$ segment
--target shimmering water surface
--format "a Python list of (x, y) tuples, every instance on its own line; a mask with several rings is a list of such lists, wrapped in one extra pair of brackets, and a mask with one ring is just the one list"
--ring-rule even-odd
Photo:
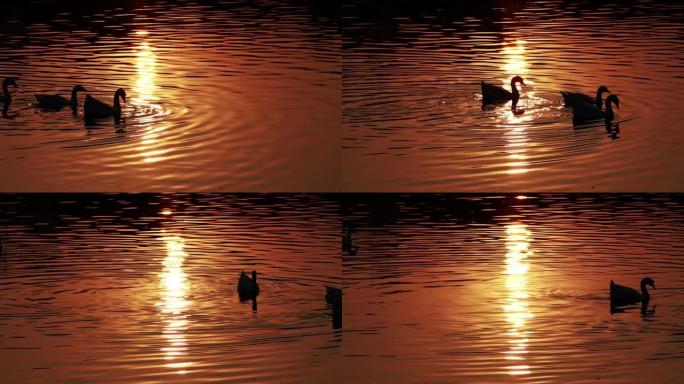
[[(300, 0), (228, 1), (189, 1), (81, 2), (34, 1), (5, 3), (0, 19), (0, 77), (19, 76), (10, 107), (0, 118), (0, 190), (19, 191), (204, 191), (302, 191), (337, 190), (339, 181), (340, 91), (340, 36), (333, 7)], [(94, 125), (84, 123), (81, 108), (75, 117), (68, 107), (58, 112), (35, 109), (34, 93), (57, 93), (68, 96), (75, 83), (85, 86), (91, 95), (111, 104), (116, 88), (124, 88), (128, 97), (123, 114), (125, 122), (116, 127), (112, 119), (105, 119)]]
[[(684, 111), (682, 104), (684, 49), (683, 30), (684, 6), (677, 2), (646, 0), (625, 2), (555, 1), (509, 1), (451, 2), (435, 1), (398, 3), (346, 0), (343, 15), (343, 189), (350, 191), (481, 191), (485, 190), (628, 191), (684, 191), (683, 164)], [(603, 123), (573, 127), (570, 109), (562, 107), (560, 89), (595, 94), (598, 85), (606, 85), (621, 101), (616, 123), (606, 128)], [(525, 113), (513, 114), (510, 102), (482, 110), (480, 80), (506, 86), (515, 74), (526, 79), (518, 108)]]
[[(0, 373), (2, 383), (49, 382), (165, 383), (214, 382), (336, 382), (339, 373), (337, 358), (342, 339), (341, 329), (333, 329), (332, 309), (325, 303), (325, 285), (341, 286), (339, 205), (336, 201), (314, 196), (113, 195), (47, 196), (0, 196)], [(235, 286), (241, 270), (257, 270), (261, 291), (254, 310), (251, 302), (240, 303)]]
[[(345, 371), (346, 382), (457, 383), (548, 382), (679, 383), (684, 372), (684, 243), (684, 207), (681, 197), (650, 195), (624, 196), (619, 195), (506, 197), (484, 196), (412, 196), (350, 197), (345, 204), (344, 227), (356, 252), (343, 255), (345, 294), (345, 336), (343, 351)], [(609, 280), (635, 288), (646, 275), (657, 282), (647, 309), (633, 306), (612, 315), (609, 308)]]

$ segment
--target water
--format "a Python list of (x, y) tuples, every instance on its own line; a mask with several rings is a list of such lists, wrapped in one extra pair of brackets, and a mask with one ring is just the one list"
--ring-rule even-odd
[[(325, 285), (341, 286), (339, 203), (323, 196), (232, 195), (7, 195), (0, 197), (0, 358), (3, 382), (105, 382), (110, 383), (207, 382), (333, 382), (340, 372), (336, 361), (342, 340), (341, 329), (333, 329), (332, 309), (325, 303)], [(254, 311), (251, 302), (240, 303), (235, 287), (240, 270), (257, 270), (261, 291)]]
[[(684, 214), (682, 196), (652, 195), (570, 195), (528, 196), (527, 200), (509, 196), (430, 195), (386, 196), (378, 197), (349, 197), (345, 203), (345, 229), (350, 231), (356, 254), (342, 256), (345, 290), (343, 364), (354, 369), (345, 371), (345, 382), (397, 382), (406, 383), (457, 382), (480, 383), (523, 382), (546, 383), (572, 382), (671, 383), (682, 381), (684, 352), (684, 232), (681, 224)], [(611, 314), (609, 307), (609, 280), (635, 288), (643, 277), (651, 276), (657, 284), (644, 314), (637, 305), (622, 312)]]
[[(13, 91), (13, 102), (0, 121), (0, 190), (25, 191), (301, 191), (337, 190), (339, 182), (340, 78), (340, 36), (334, 8), (296, 0), (185, 2), (168, 0), (151, 2), (124, 2), (117, 6), (63, 2), (9, 3), (0, 18), (0, 77), (17, 76), (19, 88)], [(82, 94), (78, 115), (73, 116), (69, 108), (54, 113), (35, 109), (34, 93), (57, 93), (68, 97), (74, 84), (82, 84), (95, 97), (111, 104), (116, 88), (124, 88), (128, 97), (123, 114), (126, 122), (116, 126), (112, 118), (88, 125), (82, 119)]]
[[(679, 191), (684, 189), (681, 169), (684, 119), (680, 91), (683, 87), (684, 43), (681, 38), (684, 6), (676, 2), (645, 0), (628, 2), (575, 2), (557, 1), (485, 1), (465, 6), (436, 0), (403, 6), (359, 1), (347, 1), (343, 14), (343, 80), (342, 187), (348, 191), (574, 191)], [(607, 128), (601, 123), (573, 127), (570, 110), (562, 106), (560, 89), (595, 94), (598, 85), (606, 85), (621, 101), (616, 123)], [(510, 103), (482, 111), (480, 80), (506, 86), (514, 75), (521, 75), (526, 81), (518, 107), (524, 114), (512, 114)]]

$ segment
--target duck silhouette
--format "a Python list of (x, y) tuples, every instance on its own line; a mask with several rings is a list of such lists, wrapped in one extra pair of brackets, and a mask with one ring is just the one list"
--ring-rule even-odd
[(118, 88), (114, 94), (113, 107), (97, 99), (90, 95), (87, 95), (84, 102), (84, 118), (87, 120), (100, 118), (113, 117), (117, 121), (119, 121), (121, 117), (121, 107), (119, 99), (121, 98), (125, 104), (126, 100), (126, 94), (123, 88)]
[(11, 102), (12, 99), (11, 94), (9, 91), (8, 86), (11, 85), (17, 89), (16, 78), (11, 77), (7, 77), (3, 80), (2, 87), (2, 95), (0, 95), (0, 102), (4, 103), (4, 107), (8, 107)]
[(594, 103), (599, 109), (603, 108), (602, 94), (610, 92), (606, 86), (602, 85), (598, 87), (595, 98), (585, 94), (574, 92), (560, 91), (564, 101), (564, 105), (567, 107), (571, 107), (578, 103)]
[(482, 99), (483, 104), (488, 104), (501, 101), (513, 100), (516, 101), (520, 98), (520, 94), (516, 86), (518, 82), (524, 86), (525, 84), (523, 78), (519, 76), (512, 77), (510, 84), (511, 86), (511, 91), (509, 91), (503, 87), (491, 84), (481, 81)]
[(242, 271), (237, 285), (237, 290), (241, 301), (245, 301), (251, 299), (255, 299), (258, 295), (260, 290), (259, 286), (257, 282), (257, 274), (256, 270), (251, 272), (252, 278), (250, 279), (244, 271)]
[(36, 94), (35, 97), (36, 98), (38, 107), (42, 108), (51, 109), (53, 108), (56, 109), (62, 108), (66, 106), (70, 106), (72, 110), (76, 111), (78, 103), (77, 95), (79, 91), (84, 92), (88, 90), (80, 85), (75, 85), (72, 89), (70, 100), (63, 96), (54, 94), (53, 95), (43, 94)]
[(575, 102), (572, 107), (573, 119), (573, 124), (581, 123), (586, 121), (602, 119), (607, 121), (611, 121), (614, 119), (615, 115), (612, 105), (614, 104), (619, 109), (620, 102), (618, 96), (613, 93), (606, 98), (605, 105), (605, 111), (601, 110), (595, 103), (581, 102)]
[(646, 277), (642, 279), (640, 284), (641, 292), (637, 291), (636, 289), (616, 284), (611, 279), (610, 286), (610, 303), (612, 308), (638, 303), (646, 304), (647, 305), (650, 299), (650, 296), (646, 286), (650, 286), (655, 289), (655, 281), (649, 277)]

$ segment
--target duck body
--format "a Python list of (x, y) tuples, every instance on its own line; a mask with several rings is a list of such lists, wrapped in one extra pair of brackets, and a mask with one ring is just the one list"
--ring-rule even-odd
[(113, 117), (118, 120), (121, 116), (121, 107), (119, 99), (121, 97), (125, 103), (126, 101), (126, 92), (120, 88), (114, 93), (114, 101), (112, 106), (109, 105), (89, 95), (87, 95), (84, 101), (84, 117), (87, 119)]
[(72, 109), (76, 109), (78, 102), (77, 95), (79, 91), (87, 91), (85, 88), (79, 85), (73, 87), (70, 100), (65, 97), (60, 95), (35, 94), (35, 96), (39, 107), (44, 108), (60, 108), (68, 106), (71, 106)]
[(572, 107), (573, 119), (575, 123), (593, 120), (604, 119), (607, 121), (612, 121), (615, 115), (612, 107), (613, 103), (619, 109), (619, 98), (614, 94), (607, 97), (605, 105), (606, 107), (605, 111), (600, 109), (594, 102), (589, 102), (576, 100)]
[(70, 100), (60, 95), (35, 94), (35, 96), (39, 107), (46, 108), (58, 108), (66, 106), (70, 104)]
[(611, 307), (615, 307), (639, 303), (648, 303), (650, 296), (646, 287), (648, 285), (652, 286), (655, 290), (655, 283), (651, 278), (647, 277), (641, 280), (641, 293), (635, 289), (617, 284), (615, 284), (611, 279), (610, 286), (610, 297)]
[(562, 91), (560, 92), (562, 96), (566, 107), (571, 107), (579, 103), (594, 103), (599, 109), (603, 108), (602, 94), (610, 92), (606, 86), (599, 86), (595, 98), (585, 94), (574, 92), (570, 92)]
[(241, 272), (241, 274), (237, 286), (237, 290), (239, 295), (242, 300), (246, 299), (255, 298), (259, 293), (260, 289), (256, 279), (257, 275), (256, 271), (252, 271), (252, 278), (250, 279), (245, 272)]
[(0, 95), (0, 102), (4, 103), (5, 105), (6, 106), (10, 104), (12, 98), (8, 88), (9, 84), (10, 85), (14, 86), (16, 89), (17, 85), (15, 79), (10, 77), (6, 77), (3, 81), (2, 86), (2, 95)]
[(483, 100), (483, 104), (487, 104), (497, 102), (511, 100), (518, 100), (520, 96), (519, 92), (516, 86), (516, 83), (521, 83), (521, 85), (525, 85), (523, 79), (519, 76), (515, 76), (511, 81), (511, 91), (499, 86), (491, 84), (481, 81), (481, 88)]

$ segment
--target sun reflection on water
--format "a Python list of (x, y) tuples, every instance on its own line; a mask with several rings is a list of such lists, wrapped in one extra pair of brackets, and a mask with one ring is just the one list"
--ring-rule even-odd
[[(149, 34), (147, 31), (141, 30), (135, 33), (142, 38), (136, 49), (135, 55), (136, 77), (134, 89), (137, 97), (135, 102), (140, 110), (145, 112), (141, 114), (139, 119), (141, 123), (149, 122), (153, 123), (155, 118), (155, 113), (150, 112), (161, 110), (161, 106), (154, 102), (158, 99), (157, 94), (156, 80), (157, 74), (157, 55), (149, 42), (147, 38)], [(155, 163), (164, 159), (164, 154), (168, 152), (167, 148), (159, 148), (158, 138), (162, 128), (160, 124), (147, 124), (141, 136), (139, 148), (145, 163)]]
[(527, 320), (534, 316), (529, 309), (527, 286), (528, 282), (527, 275), (530, 266), (526, 260), (532, 253), (528, 246), (531, 240), (531, 233), (524, 224), (508, 224), (506, 228), (506, 268), (505, 272), (506, 276), (507, 300), (503, 307), (506, 320), (510, 325), (508, 333), (510, 347), (505, 357), (510, 363), (507, 371), (512, 375), (526, 375), (531, 373), (531, 369), (525, 362), (528, 349), (528, 340), (526, 326)]
[(185, 374), (186, 370), (192, 363), (182, 360), (188, 355), (188, 348), (185, 334), (188, 324), (186, 312), (189, 306), (189, 302), (186, 298), (190, 288), (183, 266), (187, 254), (184, 250), (185, 242), (180, 236), (166, 236), (161, 239), (165, 242), (167, 254), (163, 261), (163, 269), (160, 275), (161, 297), (160, 308), (164, 325), (163, 336), (167, 343), (162, 349), (167, 361), (165, 365), (179, 374)]
[[(135, 62), (137, 78), (136, 79), (134, 89), (139, 102), (143, 104), (155, 98), (156, 87), (155, 80), (157, 74), (156, 71), (156, 66), (157, 56), (146, 39), (139, 43), (136, 49), (136, 58)], [(147, 36), (147, 34), (136, 33), (141, 36)], [(142, 33), (147, 31), (138, 31)]]
[(502, 67), (501, 69), (512, 77), (518, 75), (524, 77), (529, 71), (529, 65), (526, 59), (525, 52), (525, 41), (521, 40), (515, 40), (513, 44), (505, 46), (502, 51), (502, 53), (505, 59), (502, 63)]

